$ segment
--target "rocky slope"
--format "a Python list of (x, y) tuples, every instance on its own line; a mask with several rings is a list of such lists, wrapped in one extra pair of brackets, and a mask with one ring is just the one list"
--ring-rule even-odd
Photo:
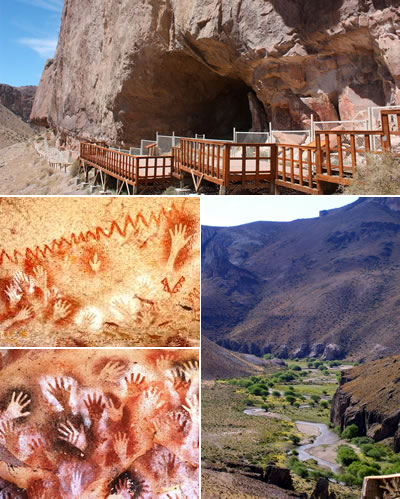
[(353, 119), (365, 106), (400, 103), (400, 63), (399, 50), (400, 16), (398, 0), (271, 0), (156, 0), (95, 0), (91, 2), (65, 0), (58, 46), (54, 61), (47, 62), (32, 113), (32, 119), (41, 123), (50, 123), (62, 136), (86, 137), (128, 144), (145, 137), (152, 138), (155, 132), (185, 134), (197, 132), (216, 137), (230, 135), (232, 126), (244, 129), (263, 127), (269, 119), (275, 128), (287, 129), (308, 126), (311, 112), (318, 120)]
[(261, 374), (267, 371), (275, 370), (285, 365), (283, 361), (277, 359), (267, 360), (248, 354), (233, 352), (222, 347), (211, 341), (203, 335), (201, 348), (202, 368), (202, 379), (223, 379)]
[(31, 86), (15, 87), (4, 84), (0, 84), (0, 103), (10, 110), (25, 121), (29, 120), (37, 87), (35, 86)]
[(35, 132), (33, 128), (29, 124), (24, 122), (20, 117), (15, 114), (6, 107), (0, 103), (0, 149), (19, 142), (23, 142), (34, 136)]
[(390, 437), (394, 437), (394, 447), (396, 452), (400, 452), (400, 356), (395, 356), (358, 366), (343, 374), (340, 386), (333, 399), (331, 414), (331, 420), (335, 426), (339, 426), (343, 429), (350, 424), (356, 424), (359, 429), (360, 435), (366, 435), (377, 441)]
[(282, 358), (316, 356), (330, 359), (347, 357), (371, 359), (400, 352), (397, 332), (400, 316), (398, 291), (400, 284), (400, 200), (396, 198), (362, 198), (356, 202), (339, 209), (323, 212), (319, 218), (293, 221), (288, 223), (258, 222), (242, 226), (223, 228), (203, 227), (202, 246), (202, 332), (210, 339), (229, 349), (259, 355), (271, 352)]

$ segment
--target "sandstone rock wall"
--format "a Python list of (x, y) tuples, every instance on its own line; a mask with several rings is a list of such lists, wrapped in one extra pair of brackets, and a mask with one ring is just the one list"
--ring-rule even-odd
[(6, 84), (0, 84), (0, 103), (10, 110), (25, 121), (28, 121), (30, 116), (36, 91), (37, 87), (35, 86), (14, 87)]
[(399, 43), (400, 25), (399, 0), (229, 0), (120, 0), (65, 0), (59, 42), (54, 62), (46, 67), (31, 117), (42, 124), (47, 121), (62, 134), (132, 144), (141, 138), (154, 137), (154, 132), (185, 134), (198, 132), (221, 137), (231, 135), (232, 125), (242, 129), (259, 128), (265, 121), (264, 111), (275, 127), (283, 129), (308, 127), (311, 112), (320, 120), (353, 118), (368, 105), (400, 104), (400, 58)]

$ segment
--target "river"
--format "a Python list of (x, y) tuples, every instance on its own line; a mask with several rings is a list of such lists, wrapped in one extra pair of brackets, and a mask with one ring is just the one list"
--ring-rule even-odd
[[(298, 459), (301, 461), (305, 461), (309, 459), (314, 459), (322, 467), (330, 469), (333, 473), (338, 473), (341, 467), (337, 464), (311, 454), (310, 455), (309, 450), (324, 446), (329, 446), (328, 448), (337, 444), (340, 440), (338, 435), (328, 428), (326, 424), (303, 421), (295, 421), (298, 430), (300, 426), (306, 426), (310, 427), (310, 430), (315, 430), (316, 438), (312, 443), (301, 445), (296, 449), (298, 452)], [(253, 416), (258, 416), (276, 419), (286, 420), (290, 420), (290, 418), (284, 415), (280, 414), (265, 412), (262, 408), (248, 407), (243, 411), (246, 415)], [(310, 431), (310, 435), (315, 432)]]

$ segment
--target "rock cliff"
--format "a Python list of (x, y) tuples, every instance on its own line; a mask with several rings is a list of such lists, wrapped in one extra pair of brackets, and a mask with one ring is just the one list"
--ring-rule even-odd
[(366, 435), (378, 441), (394, 436), (394, 447), (396, 452), (400, 452), (400, 392), (399, 388), (400, 378), (400, 356), (395, 356), (358, 366), (343, 375), (339, 388), (334, 396), (331, 411), (331, 420), (335, 426), (339, 426), (343, 429), (350, 424), (358, 425), (360, 435)]
[(308, 127), (310, 114), (321, 120), (351, 119), (368, 105), (400, 104), (400, 56), (399, 45), (400, 23), (399, 0), (229, 0), (103, 0), (65, 0), (58, 46), (54, 61), (46, 66), (32, 112), (32, 119), (43, 124), (47, 122), (61, 134), (130, 144), (144, 137), (153, 137), (155, 132), (185, 134), (197, 132), (216, 137), (229, 136), (233, 126), (243, 129), (263, 127), (269, 119), (277, 129)]
[(12, 111), (15, 114), (20, 117), (25, 121), (29, 120), (37, 87), (35, 86), (14, 87), (6, 84), (0, 84), (0, 104)]

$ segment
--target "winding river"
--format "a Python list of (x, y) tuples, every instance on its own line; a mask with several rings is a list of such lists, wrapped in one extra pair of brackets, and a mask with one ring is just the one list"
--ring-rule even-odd
[[(305, 461), (309, 459), (315, 460), (319, 466), (330, 469), (333, 473), (338, 473), (340, 468), (337, 464), (311, 454), (308, 452), (312, 449), (324, 446), (332, 446), (337, 444), (340, 440), (337, 434), (330, 430), (326, 424), (303, 421), (295, 421), (297, 427), (302, 426), (307, 426), (318, 435), (312, 443), (308, 443), (297, 447), (298, 455), (298, 459), (301, 461)], [(246, 415), (253, 416), (258, 416), (285, 420), (289, 420), (291, 419), (281, 414), (269, 413), (260, 408), (248, 407), (243, 411)]]
[(296, 425), (306, 425), (318, 430), (319, 434), (312, 443), (302, 445), (297, 448), (298, 454), (298, 459), (301, 461), (305, 461), (311, 458), (317, 461), (318, 464), (323, 467), (328, 468), (334, 473), (338, 473), (340, 468), (338, 465), (321, 458), (313, 455), (308, 452), (311, 449), (327, 445), (331, 446), (337, 444), (340, 440), (337, 434), (328, 428), (326, 424), (301, 421), (296, 421)]

